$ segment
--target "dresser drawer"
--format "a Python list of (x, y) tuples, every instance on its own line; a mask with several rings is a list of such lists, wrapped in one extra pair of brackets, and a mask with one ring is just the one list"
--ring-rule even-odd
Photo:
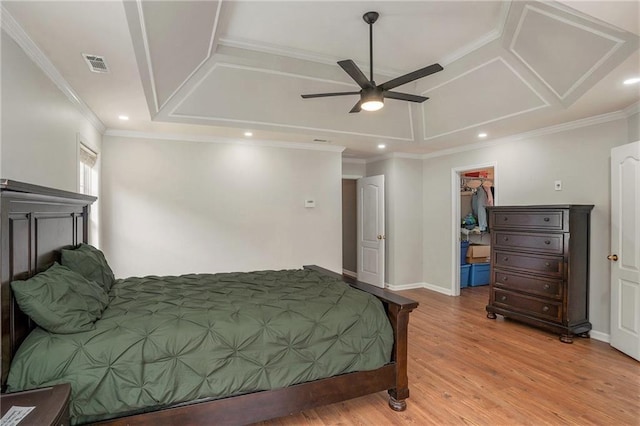
[(562, 303), (558, 301), (543, 299), (514, 293), (496, 288), (494, 290), (494, 301), (496, 307), (500, 307), (525, 314), (556, 322), (562, 322)]
[(514, 273), (509, 271), (498, 270), (494, 270), (494, 279), (493, 286), (509, 290), (524, 292), (534, 295), (545, 297), (549, 297), (557, 299), (562, 299), (563, 291), (563, 281), (559, 280), (547, 279)]
[(492, 259), (494, 268), (512, 268), (530, 272), (542, 274), (554, 277), (563, 278), (564, 266), (564, 258), (561, 256), (551, 256), (528, 254), (524, 254), (500, 250), (494, 250)]
[(518, 229), (525, 230), (532, 229), (564, 231), (564, 212), (560, 210), (534, 211), (507, 211), (501, 210), (499, 211), (491, 211), (490, 220), (491, 227), (495, 229)]
[(564, 234), (523, 233), (503, 231), (495, 231), (492, 245), (496, 248), (518, 249), (519, 250), (555, 254), (563, 254), (564, 248)]

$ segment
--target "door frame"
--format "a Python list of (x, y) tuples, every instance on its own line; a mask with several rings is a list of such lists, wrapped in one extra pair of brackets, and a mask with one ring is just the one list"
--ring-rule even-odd
[(494, 205), (498, 205), (498, 176), (498, 161), (479, 163), (451, 168), (451, 197), (452, 203), (451, 210), (452, 214), (451, 229), (452, 253), (450, 294), (453, 296), (460, 296), (460, 246), (459, 242), (460, 236), (460, 225), (459, 220), (461, 212), (460, 194), (461, 174), (466, 171), (493, 167), (494, 174), (494, 192), (493, 197), (494, 201)]

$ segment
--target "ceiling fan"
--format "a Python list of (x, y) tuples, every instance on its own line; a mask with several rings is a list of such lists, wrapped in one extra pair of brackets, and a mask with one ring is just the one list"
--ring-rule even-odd
[(368, 80), (365, 75), (352, 60), (343, 60), (336, 63), (361, 87), (360, 91), (311, 94), (307, 94), (301, 95), (303, 99), (322, 97), (340, 96), (349, 95), (360, 95), (360, 99), (350, 111), (350, 113), (355, 113), (360, 112), (362, 108), (367, 111), (375, 111), (381, 109), (384, 105), (384, 99), (388, 98), (419, 103), (426, 101), (427, 97), (397, 92), (390, 90), (392, 89), (418, 79), (443, 70), (443, 67), (437, 63), (393, 79), (381, 84), (376, 85), (373, 79), (373, 25), (379, 17), (378, 13), (373, 10), (362, 15), (364, 20), (369, 26), (370, 56), (370, 79)]

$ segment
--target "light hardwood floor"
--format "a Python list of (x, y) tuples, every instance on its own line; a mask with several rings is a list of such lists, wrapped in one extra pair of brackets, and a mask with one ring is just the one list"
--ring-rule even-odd
[(423, 289), (404, 291), (399, 294), (418, 300), (421, 306), (411, 314), (409, 333), (409, 384), (411, 394), (406, 412), (396, 413), (387, 407), (387, 394), (383, 392), (261, 423), (261, 425), (439, 425), (560, 425), (564, 424), (587, 425), (640, 425), (640, 363), (611, 348), (608, 344), (590, 339), (576, 338), (573, 344), (560, 343), (557, 336), (498, 316), (497, 320), (487, 320), (484, 308), (488, 299), (488, 286), (464, 289), (462, 297), (450, 297)]

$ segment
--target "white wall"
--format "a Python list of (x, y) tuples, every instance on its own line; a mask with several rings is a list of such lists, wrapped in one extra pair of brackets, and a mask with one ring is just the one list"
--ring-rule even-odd
[(59, 89), (7, 34), (2, 30), (1, 39), (1, 71), (2, 109), (0, 163), (0, 177), (70, 191), (78, 191), (78, 176), (77, 139), (79, 133), (91, 148), (100, 153), (101, 135)]
[[(103, 210), (103, 250), (118, 277), (152, 274), (160, 275), (199, 272), (242, 271), (266, 269), (299, 268), (305, 264), (315, 264), (342, 273), (341, 188), (341, 153), (242, 145), (135, 139), (105, 136), (103, 147)], [(304, 200), (315, 199), (316, 208), (304, 208)]]
[[(609, 281), (610, 266), (607, 259), (610, 243), (610, 151), (612, 147), (626, 143), (628, 139), (628, 119), (614, 121), (553, 134), (511, 142), (476, 150), (424, 160), (424, 215), (423, 221), (424, 231), (424, 282), (447, 289), (451, 287), (452, 243), (452, 213), (451, 169), (482, 163), (496, 162), (496, 191), (501, 205), (570, 204), (593, 204), (591, 232), (591, 257), (590, 320), (595, 331), (609, 334)], [(554, 191), (554, 180), (562, 180), (563, 191)]]
[(366, 175), (366, 164), (364, 160), (344, 159), (342, 161), (342, 175), (352, 177), (354, 176), (363, 177)]
[(632, 114), (628, 119), (628, 142), (634, 142), (640, 140), (640, 113)]

